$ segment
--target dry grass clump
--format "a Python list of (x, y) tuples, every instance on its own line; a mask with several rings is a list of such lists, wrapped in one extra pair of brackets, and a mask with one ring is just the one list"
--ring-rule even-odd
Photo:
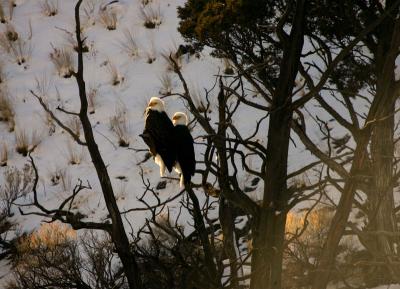
[(85, 24), (83, 25), (86, 26), (91, 26), (95, 25), (96, 21), (95, 11), (96, 5), (96, 0), (85, 0), (83, 3), (82, 9), (84, 13), (84, 17), (85, 16), (83, 20)]
[(173, 89), (173, 77), (170, 73), (166, 72), (164, 74), (159, 77), (159, 79), (161, 86), (159, 93), (162, 95), (166, 96), (171, 94)]
[(8, 216), (12, 216), (11, 212), (11, 208), (15, 201), (20, 198), (25, 196), (31, 192), (33, 184), (34, 176), (33, 168), (29, 165), (25, 165), (22, 170), (17, 169), (13, 167), (11, 168), (7, 168), (4, 174), (4, 182), (0, 188), (0, 204), (1, 210), (7, 214)]
[(14, 118), (15, 114), (14, 110), (14, 106), (12, 102), (6, 89), (4, 88), (0, 88), (0, 121), (7, 122), (9, 127), (9, 132), (13, 131), (15, 127), (15, 122)]
[(115, 10), (107, 6), (103, 8), (100, 8), (99, 13), (99, 17), (100, 21), (106, 29), (111, 30), (109, 31), (116, 30), (117, 26), (118, 15), (117, 14)]
[(81, 127), (81, 123), (79, 117), (75, 116), (74, 116), (70, 118), (69, 118), (66, 123), (67, 127), (69, 127), (73, 132), (73, 133), (79, 137), (80, 135)]
[(119, 43), (120, 49), (121, 47), (122, 52), (126, 53), (128, 56), (133, 58), (138, 57), (139, 53), (139, 49), (138, 44), (133, 33), (128, 29), (124, 29), (123, 32), (123, 38)]
[(16, 127), (15, 132), (15, 139), (16, 151), (24, 156), (27, 156), (29, 152), (31, 152), (40, 144), (41, 140), (41, 134), (35, 129), (33, 129), (29, 136), (25, 128)]
[(15, 6), (16, 6), (14, 0), (7, 0), (9, 1), (3, 0), (5, 1), (0, 1), (0, 23), (4, 23), (3, 24), (8, 22), (7, 19), (5, 8), (5, 5), (7, 1), (8, 3), (8, 16), (9, 20), (12, 20), (13, 12)]
[(229, 60), (230, 59), (224, 58), (223, 59), (224, 68), (223, 73), (227, 75), (232, 75), (234, 74), (234, 70), (233, 66)]
[(0, 150), (0, 166), (2, 167), (7, 166), (8, 158), (8, 151), (7, 144), (5, 143), (1, 143)]
[(57, 168), (52, 172), (50, 174), (50, 180), (52, 185), (55, 186), (61, 184), (62, 187), (64, 191), (70, 191), (72, 184), (71, 177), (66, 168)]
[(41, 1), (40, 4), (41, 10), (43, 15), (50, 17), (54, 16), (58, 14), (58, 1), (56, 0), (43, 0), (45, 1)]
[(4, 70), (4, 66), (3, 62), (0, 61), (0, 85), (5, 83), (6, 79), (6, 74)]
[(11, 52), (13, 57), (18, 65), (23, 65), (29, 60), (32, 53), (32, 48), (30, 42), (18, 38), (18, 40), (14, 42), (16, 44), (11, 46)]
[(153, 2), (151, 1), (153, 0), (140, 0), (142, 6), (145, 6)]
[(6, 37), (7, 41), (12, 42), (17, 41), (19, 37), (17, 32), (12, 24), (7, 24), (6, 27), (5, 31), (3, 32), (5, 37)]
[(161, 25), (163, 21), (163, 17), (161, 12), (160, 5), (157, 6), (153, 5), (145, 5), (140, 8), (140, 16), (142, 20), (145, 27), (149, 29), (153, 29)]
[(62, 77), (65, 78), (69, 78), (73, 75), (74, 71), (74, 59), (72, 53), (72, 52), (68, 47), (60, 48), (53, 47), (53, 52), (51, 52), (49, 56), (51, 61), (54, 65), (58, 74)]
[(71, 228), (71, 226), (57, 222), (47, 223), (43, 224), (38, 230), (24, 238), (19, 241), (18, 247), (18, 251), (22, 254), (29, 252), (36, 249), (42, 248), (53, 249), (58, 246), (65, 244), (66, 242), (75, 240), (77, 236), (76, 231)]
[(110, 83), (114, 86), (116, 86), (120, 84), (125, 80), (124, 76), (120, 74), (117, 68), (111, 61), (107, 61), (107, 65), (106, 67), (110, 77)]
[(167, 51), (164, 51), (161, 55), (165, 61), (167, 65), (167, 70), (170, 71), (175, 71), (175, 64), (177, 65), (178, 69), (181, 69), (182, 67), (182, 58), (180, 54), (176, 52), (179, 50), (175, 47), (172, 48)]
[(67, 146), (67, 159), (69, 164), (74, 165), (78, 165), (82, 162), (84, 155), (84, 151), (83, 147), (80, 146), (78, 150), (76, 147), (77, 146), (73, 144), (72, 141), (68, 141)]
[(127, 110), (124, 104), (121, 104), (117, 106), (115, 111), (115, 115), (110, 118), (110, 128), (113, 133), (117, 136), (118, 140), (119, 146), (124, 147), (128, 147), (129, 145), (129, 127), (127, 115)]
[(5, 13), (4, 11), (3, 4), (0, 0), (0, 23), (4, 23), (2, 24), (6, 23)]
[[(74, 32), (71, 32), (65, 29), (59, 28), (57, 27), (59, 30), (63, 32), (65, 36), (65, 40), (67, 44), (67, 46), (70, 46), (74, 51), (78, 52), (78, 46), (75, 34)], [(89, 47), (86, 40), (87, 38), (83, 30), (81, 33), (82, 40), (83, 38), (82, 48), (82, 52), (85, 53), (89, 52)]]
[(98, 92), (98, 88), (95, 86), (91, 85), (90, 84), (87, 92), (88, 100), (88, 108), (89, 114), (93, 114), (95, 113), (96, 103), (96, 97)]
[(290, 288), (303, 288), (306, 284), (310, 284), (313, 277), (313, 273), (319, 256), (322, 250), (333, 214), (334, 214), (333, 210), (327, 207), (319, 207), (310, 212), (306, 211), (298, 213), (290, 213), (287, 215), (286, 230), (286, 238), (288, 242), (285, 252), (285, 264), (286, 276), (290, 276), (285, 281), (285, 287)]
[(9, 27), (13, 26), (8, 26), (8, 28), (0, 34), (0, 47), (1, 51), (8, 55), (19, 65), (23, 65), (29, 60), (32, 53), (32, 48), (30, 42), (22, 39), (18, 35), (16, 31)]
[(147, 60), (146, 62), (149, 64), (152, 64), (155, 60), (156, 62), (156, 51), (155, 47), (154, 42), (153, 40), (150, 40), (148, 47), (144, 50)]
[[(126, 277), (121, 272), (121, 263), (115, 256), (115, 252), (113, 244), (109, 237), (104, 233), (99, 233), (89, 230), (82, 236), (77, 236), (76, 231), (69, 226), (57, 221), (42, 225), (37, 231), (24, 237), (19, 238), (19, 242), (17, 242), (15, 258), (12, 261), (12, 271), (9, 280), (4, 288), (9, 289), (44, 288), (124, 288), (126, 281)], [(81, 214), (77, 217), (81, 218), (85, 216)]]
[(11, 24), (7, 24), (4, 31), (0, 32), (0, 50), (4, 53), (10, 56), (18, 65), (22, 65), (26, 63), (29, 59), (32, 53), (32, 48), (29, 39), (27, 40), (22, 39), (15, 29)]

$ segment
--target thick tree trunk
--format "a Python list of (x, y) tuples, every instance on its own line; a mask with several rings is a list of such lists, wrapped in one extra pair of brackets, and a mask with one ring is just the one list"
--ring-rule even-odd
[(270, 289), (280, 289), (282, 285), (283, 247), (286, 221), (288, 196), (287, 185), (287, 166), (292, 117), (292, 112), (289, 108), (292, 101), (292, 93), (298, 71), (304, 40), (305, 0), (298, 0), (296, 4), (296, 8), (291, 31), (289, 36), (285, 36), (285, 32), (279, 31), (283, 35), (284, 51), (280, 68), (280, 73), (276, 90), (273, 96), (273, 103), (271, 107), (268, 136), (266, 173), (263, 203), (261, 213), (256, 219), (253, 228), (252, 273), (251, 282), (251, 289), (265, 288)]
[(292, 101), (292, 93), (298, 71), (304, 40), (305, 0), (298, 0), (296, 4), (295, 13), (292, 24), (292, 29), (289, 36), (280, 30), (284, 48), (277, 87), (273, 97), (269, 122), (266, 173), (263, 202), (261, 213), (255, 220), (253, 228), (252, 274), (251, 281), (251, 289), (265, 288), (270, 289), (280, 289), (282, 285), (283, 243), (284, 243), (288, 196), (287, 185), (287, 166), (292, 117), (292, 112), (289, 108)]
[[(393, 61), (389, 76), (383, 79), (386, 59), (393, 56), (387, 54), (393, 41), (399, 42), (399, 39), (396, 40), (396, 32), (393, 36), (393, 30), (395, 26), (395, 22), (392, 18), (388, 18), (383, 23), (379, 32), (377, 49), (374, 53), (376, 61), (376, 72), (377, 78), (376, 97), (384, 97), (385, 92), (390, 94), (392, 101), (385, 103), (382, 107), (381, 120), (377, 122), (373, 129), (371, 139), (371, 158), (372, 162), (371, 173), (371, 189), (368, 193), (368, 225), (364, 231), (366, 233), (371, 232), (368, 237), (369, 245), (368, 249), (375, 259), (382, 261), (386, 264), (395, 254), (395, 248), (396, 238), (391, 238), (383, 234), (376, 234), (376, 232), (383, 232), (396, 233), (398, 230), (394, 210), (394, 185), (393, 174), (394, 146), (394, 126), (395, 100), (397, 96), (397, 92), (394, 86), (394, 75), (395, 63)], [(381, 268), (392, 275), (392, 279), (397, 279), (398, 271), (396, 274), (388, 264), (389, 268)], [(386, 92), (388, 85), (387, 80), (390, 79), (390, 88)], [(393, 1), (389, 0), (386, 5), (393, 5)]]
[(368, 225), (365, 231), (375, 232), (370, 235), (369, 249), (367, 248), (377, 261), (383, 262), (389, 267), (381, 269), (390, 273), (392, 280), (397, 280), (399, 271), (392, 267), (387, 261), (392, 259), (396, 251), (397, 238), (391, 237), (385, 234), (377, 234), (377, 232), (381, 232), (398, 233), (398, 228), (395, 220), (394, 205), (393, 159), (394, 155), (394, 102), (384, 109), (383, 115), (387, 115), (387, 118), (377, 123), (373, 130), (371, 141), (372, 173), (372, 189), (368, 197), (369, 208), (368, 217)]
[(323, 289), (327, 286), (335, 258), (337, 254), (337, 248), (346, 226), (349, 214), (350, 214), (357, 186), (356, 174), (364, 167), (364, 163), (366, 156), (366, 149), (369, 138), (364, 137), (358, 145), (354, 154), (353, 163), (350, 172), (350, 176), (344, 187), (336, 212), (331, 222), (326, 242), (324, 246), (321, 254), (316, 272), (314, 274), (314, 279), (312, 287), (314, 289)]
[[(351, 210), (355, 192), (358, 186), (357, 181), (358, 174), (365, 166), (364, 162), (367, 157), (367, 146), (371, 138), (372, 131), (377, 129), (383, 120), (388, 117), (388, 113), (387, 108), (392, 106), (397, 96), (393, 92), (394, 71), (395, 63), (398, 53), (398, 47), (400, 44), (400, 22), (398, 19), (392, 26), (394, 27), (393, 32), (390, 36), (389, 46), (385, 52), (377, 82), (377, 94), (374, 98), (364, 127), (362, 133), (358, 138), (357, 145), (354, 155), (352, 167), (350, 171), (350, 175), (345, 184), (343, 193), (340, 199), (337, 209), (330, 226), (326, 242), (322, 251), (312, 287), (314, 289), (325, 289), (327, 286), (336, 255), (338, 246), (346, 226), (349, 215)], [(387, 187), (382, 189), (387, 191)]]
[(287, 163), (290, 129), (291, 115), (282, 111), (278, 111), (271, 115), (270, 124), (270, 134), (268, 146), (269, 158), (266, 170), (267, 175), (266, 179), (262, 212), (253, 230), (252, 272), (251, 289), (266, 288), (276, 289), (281, 288), (281, 282), (283, 247), (286, 220), (287, 190), (286, 184), (287, 170)]
[(230, 271), (230, 288), (235, 289), (239, 288), (238, 276), (238, 272), (240, 268), (239, 261), (239, 256), (237, 256), (236, 248), (235, 229), (235, 225), (234, 223), (235, 217), (233, 213), (232, 207), (230, 203), (226, 201), (225, 197), (220, 197), (219, 206), (219, 219), (221, 224), (221, 228), (223, 233), (223, 238), (224, 252), (229, 259)]

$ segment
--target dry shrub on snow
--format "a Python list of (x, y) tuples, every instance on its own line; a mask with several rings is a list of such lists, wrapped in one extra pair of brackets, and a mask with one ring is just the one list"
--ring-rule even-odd
[(8, 217), (12, 215), (11, 208), (15, 201), (20, 198), (24, 197), (31, 192), (34, 178), (33, 168), (29, 165), (25, 165), (21, 171), (15, 168), (8, 168), (4, 173), (4, 183), (0, 187), (0, 205), (2, 212), (6, 213)]
[(122, 52), (126, 53), (129, 57), (136, 58), (139, 54), (139, 48), (137, 42), (133, 33), (128, 29), (124, 29), (123, 32), (123, 38), (119, 43), (120, 49), (121, 47)]
[(78, 165), (81, 163), (84, 156), (84, 148), (81, 146), (80, 145), (78, 149), (75, 144), (75, 143), (69, 140), (67, 143), (67, 159), (69, 164), (74, 165)]
[(175, 45), (174, 47), (162, 53), (161, 54), (163, 58), (167, 64), (167, 70), (170, 71), (175, 71), (175, 65), (177, 65), (179, 69), (182, 68), (182, 58), (180, 54), (176, 52), (179, 50), (177, 49)]
[(84, 18), (85, 26), (87, 26), (91, 25), (91, 26), (95, 25), (96, 22), (95, 17), (96, 0), (86, 0), (83, 2), (83, 6), (82, 9), (84, 13)]
[(232, 75), (234, 74), (234, 70), (233, 66), (229, 60), (230, 59), (224, 58), (223, 59), (224, 68), (223, 73), (228, 75)]
[(159, 93), (166, 96), (171, 94), (172, 93), (173, 85), (173, 77), (170, 73), (166, 72), (160, 76), (159, 79), (161, 86)]
[(6, 74), (4, 70), (4, 63), (0, 61), (0, 85), (5, 83), (6, 79)]
[(98, 88), (96, 86), (90, 85), (89, 84), (88, 93), (87, 91), (88, 101), (88, 110), (90, 114), (94, 114), (95, 113), (96, 103), (96, 97), (98, 92)]
[(44, 0), (40, 2), (40, 4), (41, 10), (43, 15), (50, 17), (54, 16), (58, 14), (58, 0)]
[(12, 24), (7, 24), (6, 27), (5, 31), (3, 32), (8, 42), (13, 42), (18, 40), (19, 36), (14, 27)]
[(7, 144), (5, 143), (1, 143), (0, 148), (0, 166), (2, 167), (7, 166), (8, 158), (8, 151)]
[(81, 123), (79, 117), (75, 116), (74, 116), (70, 118), (69, 118), (66, 123), (67, 127), (69, 127), (75, 135), (80, 136), (81, 127)]
[(146, 28), (150, 29), (154, 29), (162, 24), (163, 18), (161, 11), (160, 5), (157, 6), (153, 4), (149, 4), (151, 5), (146, 5), (141, 7), (140, 10), (140, 16), (143, 22), (143, 24)]
[(17, 33), (12, 25), (6, 25), (6, 29), (0, 33), (0, 47), (1, 51), (8, 55), (12, 59), (19, 65), (23, 65), (29, 60), (32, 53), (32, 48), (29, 39), (25, 40)]
[(51, 52), (49, 56), (51, 61), (54, 65), (58, 74), (62, 77), (65, 78), (70, 78), (74, 72), (74, 59), (72, 53), (72, 51), (67, 47), (59, 48), (53, 47), (53, 52)]
[(59, 185), (60, 184), (64, 191), (70, 191), (70, 190), (72, 186), (72, 182), (71, 177), (67, 170), (67, 168), (63, 167), (65, 168), (57, 168), (49, 174), (50, 180), (52, 185), (55, 186)]
[(0, 23), (4, 23), (2, 24), (6, 23), (5, 13), (4, 11), (3, 4), (0, 0)]
[(118, 139), (119, 146), (124, 147), (128, 147), (129, 145), (129, 127), (127, 115), (127, 110), (125, 106), (126, 105), (120, 104), (116, 107), (115, 114), (115, 115), (110, 118), (110, 128), (112, 132), (114, 132)]
[[(285, 288), (308, 288), (314, 277), (314, 273), (317, 265), (316, 263), (323, 248), (334, 212), (333, 208), (321, 206), (310, 212), (306, 211), (298, 213), (289, 213), (287, 217), (286, 230), (286, 237), (288, 244), (284, 252), (285, 256), (284, 262), (285, 274)], [(340, 247), (339, 255), (345, 256), (349, 256), (351, 248), (351, 243), (347, 244), (343, 243)], [(332, 278), (337, 281), (346, 275), (352, 274), (351, 270), (347, 270), (346, 274), (340, 277), (336, 274), (332, 274)], [(340, 266), (344, 269), (347, 264), (343, 263)]]
[(15, 126), (15, 122), (14, 117), (15, 113), (14, 110), (14, 106), (9, 95), (8, 91), (4, 88), (0, 88), (0, 121), (7, 122), (9, 129), (10, 133), (14, 130)]
[[(78, 46), (75, 34), (76, 33), (66, 30), (67, 29), (57, 28), (64, 33), (64, 38), (67, 44), (66, 46), (70, 46), (75, 52), (78, 52)], [(89, 52), (89, 47), (86, 40), (87, 38), (82, 30), (81, 35), (83, 41), (82, 52), (85, 53)]]
[(15, 4), (14, 0), (3, 0), (5, 1), (0, 1), (0, 23), (7, 23), (6, 13), (5, 9), (7, 5), (8, 7), (8, 16), (10, 21), (12, 18), (13, 12), (15, 5)]
[(9, 55), (13, 61), (14, 61), (19, 65), (24, 65), (30, 59), (32, 52), (32, 48), (30, 42), (22, 39), (19, 37), (14, 41), (10, 41), (10, 40), (4, 32), (0, 34), (0, 49), (5, 53)]
[(14, 133), (15, 133), (15, 147), (16, 151), (24, 156), (27, 156), (29, 152), (31, 152), (40, 144), (42, 136), (41, 135), (37, 129), (33, 129), (31, 128), (29, 136), (28, 133), (26, 129), (21, 127), (17, 126)]
[(119, 289), (126, 288), (126, 281), (124, 276), (120, 271), (121, 265), (119, 260), (115, 256), (112, 243), (109, 237), (105, 234), (89, 232), (83, 235), (78, 237), (76, 233), (70, 226), (56, 222), (52, 223), (43, 225), (35, 232), (21, 239), (17, 246), (17, 254), (12, 263), (13, 267), (12, 274), (14, 280), (10, 280), (6, 287), (8, 289), (43, 288), (49, 288), (47, 284), (57, 284), (57, 288), (92, 288)]
[(124, 81), (124, 76), (120, 74), (116, 66), (109, 60), (108, 62), (107, 60), (107, 65), (106, 67), (110, 77), (110, 81), (111, 85), (116, 86), (120, 84)]
[(144, 52), (145, 53), (147, 60), (145, 61), (149, 64), (152, 64), (156, 59), (156, 53), (157, 55), (156, 49), (154, 43), (154, 39), (153, 39), (149, 37), (148, 44), (146, 48), (145, 47)]
[(145, 6), (153, 2), (151, 1), (153, 0), (140, 0), (142, 6)]
[(100, 21), (106, 29), (111, 30), (115, 30), (117, 27), (117, 23), (118, 17), (117, 13), (114, 9), (106, 7), (100, 8), (99, 13), (99, 14)]

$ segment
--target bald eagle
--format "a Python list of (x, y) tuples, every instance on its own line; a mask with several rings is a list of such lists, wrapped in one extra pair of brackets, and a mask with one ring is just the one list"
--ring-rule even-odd
[(194, 176), (195, 171), (195, 167), (196, 161), (195, 162), (194, 142), (189, 130), (187, 126), (188, 120), (186, 114), (180, 112), (176, 112), (172, 119), (174, 126), (174, 133), (176, 144), (176, 163), (174, 168), (180, 175), (180, 185), (182, 188), (185, 184), (189, 184), (191, 181), (191, 177)]
[(174, 134), (175, 130), (174, 126), (165, 111), (164, 103), (159, 97), (152, 97), (150, 100), (145, 113), (145, 128), (142, 134), (140, 135), (148, 146), (154, 158), (156, 163), (160, 168), (160, 176), (164, 177), (165, 169), (166, 167), (170, 173), (171, 172), (176, 160), (176, 147)]

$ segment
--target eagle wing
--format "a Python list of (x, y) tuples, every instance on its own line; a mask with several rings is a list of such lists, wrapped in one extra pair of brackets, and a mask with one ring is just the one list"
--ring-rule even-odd
[(194, 175), (196, 162), (195, 158), (194, 145), (194, 141), (187, 126), (183, 125), (175, 125), (175, 135), (177, 150), (177, 160), (181, 168), (185, 183), (191, 182), (191, 177)]
[(161, 112), (150, 110), (147, 113), (144, 132), (141, 136), (145, 142), (149, 147), (151, 153), (155, 156), (159, 154), (168, 170), (171, 172), (172, 168), (175, 163), (176, 157), (176, 149), (174, 135), (174, 128), (173, 124), (165, 112)]

